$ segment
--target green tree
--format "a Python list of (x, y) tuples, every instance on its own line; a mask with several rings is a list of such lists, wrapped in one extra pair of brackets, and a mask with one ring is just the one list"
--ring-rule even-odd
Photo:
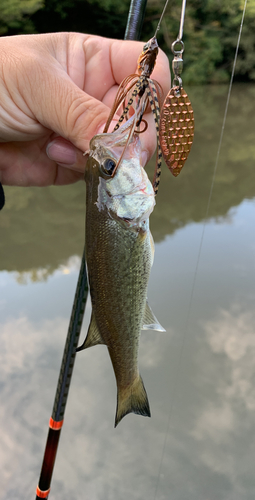
[[(228, 82), (231, 74), (238, 36), (243, 10), (244, 0), (189, 0), (187, 3), (183, 39), (185, 43), (183, 80), (185, 84), (223, 83)], [(129, 9), (130, 0), (1, 0), (0, 7), (0, 34), (36, 33), (60, 31), (78, 31), (110, 37), (123, 38)], [(236, 68), (235, 79), (242, 81), (251, 81), (255, 79), (255, 0), (249, 0), (246, 11)], [(171, 44), (178, 36), (182, 0), (171, 0), (167, 8), (158, 37), (159, 44), (172, 60)], [(165, 0), (148, 0), (145, 20), (142, 35), (142, 40), (147, 40), (153, 35), (164, 5)]]
[(6, 35), (15, 34), (18, 32), (25, 33), (29, 33), (33, 32), (35, 28), (30, 18), (31, 14), (32, 14), (43, 7), (43, 0), (1, 0), (0, 5), (0, 35)]
[[(243, 11), (244, 2), (239, 0), (191, 0), (187, 2), (183, 39), (185, 43), (184, 62), (184, 70), (183, 77), (186, 84), (223, 83), (229, 81), (231, 73)], [(255, 80), (255, 0), (251, 0), (247, 5), (236, 69), (236, 78), (243, 81)], [(173, 0), (168, 6), (159, 36), (160, 45), (172, 60), (171, 44), (178, 36), (182, 0)], [(163, 7), (163, 0), (160, 7), (156, 0), (149, 0), (145, 27), (146, 33), (153, 32), (159, 17), (159, 12)]]
[(45, 0), (43, 8), (37, 11), (31, 18), (38, 33), (60, 31), (74, 31), (116, 38), (123, 38), (124, 36), (129, 7), (129, 0)]

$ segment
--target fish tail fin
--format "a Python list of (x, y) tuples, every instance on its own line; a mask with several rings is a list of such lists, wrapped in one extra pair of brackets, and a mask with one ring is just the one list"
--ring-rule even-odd
[(117, 407), (115, 421), (115, 428), (123, 417), (128, 414), (132, 412), (136, 414), (151, 417), (149, 403), (147, 395), (142, 379), (140, 375), (138, 376), (131, 385), (124, 389), (118, 389), (117, 403)]

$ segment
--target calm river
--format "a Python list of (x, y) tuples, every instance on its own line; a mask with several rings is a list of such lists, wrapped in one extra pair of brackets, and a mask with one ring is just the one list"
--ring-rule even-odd
[[(116, 387), (110, 359), (104, 345), (78, 353), (53, 478), (50, 499), (58, 500), (254, 500), (255, 494), (255, 152), (255, 86), (236, 85), (233, 89), (209, 210), (207, 208), (219, 142), (228, 87), (193, 87), (188, 89), (195, 115), (195, 138), (188, 162), (177, 179), (164, 167), (155, 210), (151, 217), (151, 228), (156, 245), (148, 295), (151, 306), (167, 333), (142, 332), (139, 356), (140, 369), (149, 396), (152, 419), (129, 414), (114, 430)], [(0, 500), (34, 499), (47, 432), (84, 242), (85, 185), (81, 183), (63, 188), (6, 188), (6, 206), (0, 215)], [(88, 303), (82, 334), (85, 338), (91, 308)], [(153, 165), (148, 169), (152, 176)]]

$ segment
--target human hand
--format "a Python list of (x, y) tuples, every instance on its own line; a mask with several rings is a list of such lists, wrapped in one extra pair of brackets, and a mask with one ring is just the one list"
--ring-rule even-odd
[[(118, 86), (123, 78), (136, 71), (138, 57), (143, 47), (143, 42), (123, 41), (76, 33), (52, 33), (39, 35), (25, 35), (0, 38), (0, 182), (8, 185), (31, 186), (62, 185), (72, 183), (83, 178), (86, 161), (82, 153), (89, 149), (89, 140), (100, 131), (107, 120)], [(152, 77), (160, 83), (165, 95), (170, 87), (170, 75), (168, 61), (164, 53), (160, 51)], [(141, 136), (142, 146), (148, 159), (152, 155), (155, 148), (155, 125)], [(145, 118), (149, 123), (153, 122), (152, 115)]]

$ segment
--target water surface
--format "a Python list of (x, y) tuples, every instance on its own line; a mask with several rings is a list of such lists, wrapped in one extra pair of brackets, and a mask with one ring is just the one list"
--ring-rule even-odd
[[(152, 419), (129, 415), (114, 429), (116, 390), (114, 375), (106, 348), (102, 345), (80, 353), (77, 357), (52, 484), (51, 499), (93, 500), (253, 500), (255, 492), (254, 466), (255, 458), (254, 434), (255, 430), (255, 233), (254, 229), (255, 213), (255, 115), (253, 109), (255, 86), (234, 85), (208, 215), (207, 210), (228, 88), (224, 87), (188, 88), (195, 115), (195, 139), (189, 159), (177, 180), (164, 168), (155, 210), (151, 217), (151, 228), (156, 244), (155, 259), (149, 284), (149, 302), (167, 333), (143, 332), (141, 337), (139, 363), (149, 397)], [(38, 479), (48, 426), (84, 242), (85, 185), (80, 183), (69, 187), (40, 189), (6, 188), (6, 206), (0, 217), (0, 402), (0, 499), (7, 500), (33, 498)], [(89, 303), (81, 337), (85, 336), (91, 310)]]

